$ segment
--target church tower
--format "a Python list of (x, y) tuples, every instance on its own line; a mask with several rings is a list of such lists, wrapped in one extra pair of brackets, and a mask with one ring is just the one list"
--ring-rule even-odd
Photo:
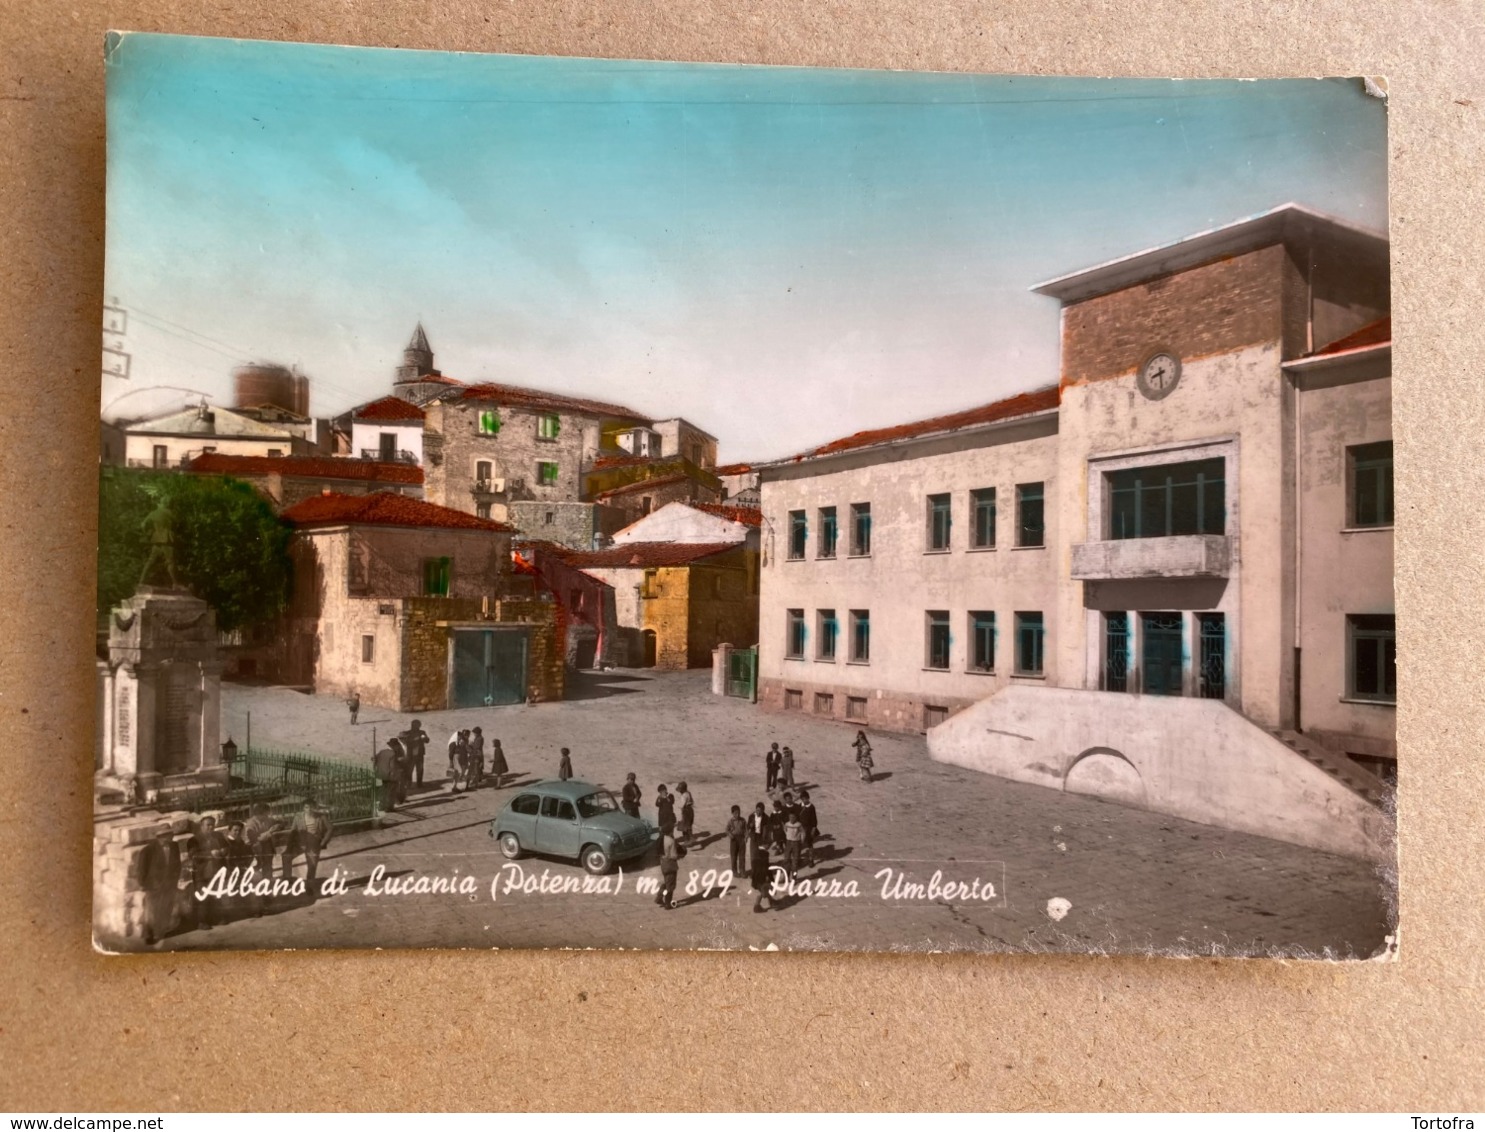
[(424, 328), (419, 321), (407, 346), (403, 352), (403, 364), (396, 369), (395, 381), (399, 383), (406, 382), (413, 382), (424, 376), (439, 376), (439, 371), (433, 366), (434, 356)]

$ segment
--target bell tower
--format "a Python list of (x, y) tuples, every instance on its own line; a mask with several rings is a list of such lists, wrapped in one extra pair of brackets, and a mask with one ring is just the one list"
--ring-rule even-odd
[(419, 321), (407, 346), (403, 352), (403, 364), (396, 369), (395, 378), (396, 383), (414, 382), (422, 377), (431, 375), (436, 376), (440, 373), (434, 366), (434, 355), (423, 327)]

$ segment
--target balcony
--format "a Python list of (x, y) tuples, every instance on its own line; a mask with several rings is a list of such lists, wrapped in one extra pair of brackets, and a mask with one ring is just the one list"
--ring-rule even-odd
[(1119, 580), (1169, 578), (1227, 578), (1230, 572), (1231, 552), (1229, 538), (1221, 535), (1181, 535), (1175, 536), (1101, 541), (1074, 545), (1072, 549), (1071, 577), (1076, 580)]
[(476, 497), (489, 497), (505, 495), (506, 483), (502, 477), (495, 479), (476, 479), (471, 490)]
[(419, 463), (418, 457), (412, 452), (406, 450), (398, 451), (384, 451), (378, 448), (361, 448), (359, 454), (361, 459), (388, 462), (406, 463), (415, 465)]

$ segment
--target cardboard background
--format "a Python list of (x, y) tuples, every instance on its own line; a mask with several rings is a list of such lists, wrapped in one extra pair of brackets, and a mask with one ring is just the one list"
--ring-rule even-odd
[[(1177, 0), (1089, 6), (1064, 0), (980, 4), (907, 0), (484, 1), (248, 0), (236, 5), (6, 0), (7, 44), (0, 54), (0, 344), (0, 735), (0, 966), (0, 1108), (44, 1111), (309, 1108), (634, 1108), (1395, 1109), (1438, 1112), (1485, 1107), (1482, 1070), (1481, 737), (1485, 729), (1485, 489), (1482, 289), (1485, 221), (1478, 206), (1485, 150), (1485, 32), (1467, 4), (1333, 0), (1231, 4)], [(409, 952), (176, 955), (105, 959), (89, 949), (95, 452), (104, 212), (103, 32), (107, 28), (460, 50), (889, 68), (1164, 76), (1388, 75), (1390, 88), (1401, 689), (1402, 960), (1351, 965), (1034, 957)]]

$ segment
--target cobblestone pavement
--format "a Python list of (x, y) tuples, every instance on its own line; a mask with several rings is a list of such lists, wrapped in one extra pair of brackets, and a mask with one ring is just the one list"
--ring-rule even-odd
[[(164, 946), (181, 948), (418, 947), (825, 948), (847, 950), (1098, 950), (1200, 954), (1371, 955), (1383, 947), (1389, 917), (1386, 890), (1372, 866), (1346, 858), (933, 763), (921, 736), (872, 735), (878, 781), (860, 783), (849, 746), (854, 729), (801, 714), (780, 715), (709, 692), (709, 673), (613, 672), (580, 676), (572, 699), (559, 704), (421, 713), (431, 743), (428, 771), (442, 776), (446, 738), (457, 727), (480, 725), (503, 743), (517, 785), (554, 776), (560, 746), (571, 746), (576, 776), (617, 790), (628, 770), (636, 771), (648, 805), (657, 784), (686, 779), (697, 801), (697, 829), (709, 838), (682, 861), (680, 908), (663, 911), (635, 883), (659, 875), (653, 856), (625, 867), (620, 890), (611, 894), (491, 894), (491, 882), (506, 865), (488, 834), (489, 821), (514, 793), (511, 787), (456, 796), (432, 786), (417, 794), (381, 828), (338, 836), (321, 862), (321, 875), (344, 869), (349, 891), (313, 901), (283, 899), (265, 916), (175, 935)], [(774, 739), (797, 752), (797, 781), (808, 787), (819, 811), (828, 856), (801, 877), (855, 883), (860, 896), (793, 895), (759, 915), (743, 882), (723, 894), (686, 896), (687, 877), (726, 868), (725, 821), (730, 807), (764, 800), (763, 752)], [(368, 708), (353, 728), (340, 701), (277, 688), (230, 686), (224, 691), (224, 727), (242, 743), (250, 710), (254, 745), (294, 748), (366, 763), (377, 738), (405, 727), (410, 716)], [(883, 898), (883, 869), (925, 885), (936, 871), (947, 881), (991, 881), (994, 900)], [(392, 877), (474, 875), (475, 895), (371, 895), (367, 881), (378, 864)], [(519, 862), (525, 876), (582, 877), (576, 863), (528, 857)], [(1048, 911), (1053, 900), (1068, 904), (1059, 920)]]

